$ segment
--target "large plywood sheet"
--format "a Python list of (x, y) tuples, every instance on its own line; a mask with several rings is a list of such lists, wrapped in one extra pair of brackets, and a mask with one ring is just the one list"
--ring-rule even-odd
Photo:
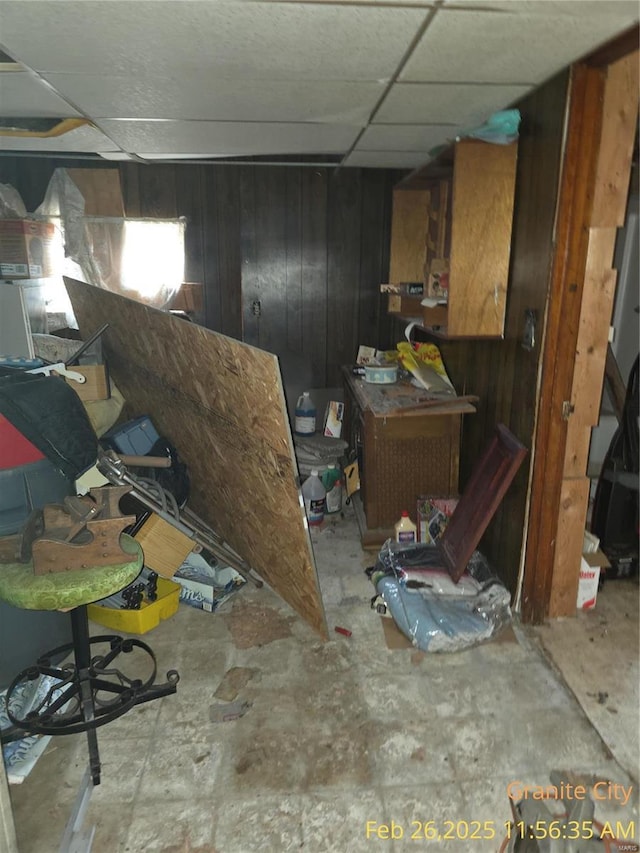
[(173, 442), (188, 465), (192, 482), (189, 506), (217, 531), (322, 637), (327, 637), (326, 624), (309, 535), (296, 483), (295, 458), (277, 358), (271, 354), (118, 295), (69, 279), (65, 281), (82, 336), (87, 337), (107, 321), (110, 325), (103, 337), (103, 346), (114, 379), (135, 415), (148, 414), (159, 431)]

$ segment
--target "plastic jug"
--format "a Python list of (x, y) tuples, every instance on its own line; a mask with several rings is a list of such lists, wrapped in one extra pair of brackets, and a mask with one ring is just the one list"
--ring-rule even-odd
[(338, 467), (333, 463), (329, 463), (327, 469), (322, 475), (321, 480), (326, 490), (326, 514), (338, 513), (342, 508), (342, 476)]
[(299, 435), (313, 435), (316, 429), (316, 416), (317, 414), (316, 407), (307, 390), (298, 399), (295, 411), (294, 432)]
[(395, 535), (396, 541), (405, 544), (415, 543), (417, 540), (417, 527), (411, 520), (407, 511), (403, 510), (400, 519), (395, 525)]
[(303, 484), (301, 489), (306, 513), (309, 525), (317, 525), (321, 524), (324, 518), (326, 501), (326, 490), (319, 477), (317, 469), (312, 469), (310, 475)]

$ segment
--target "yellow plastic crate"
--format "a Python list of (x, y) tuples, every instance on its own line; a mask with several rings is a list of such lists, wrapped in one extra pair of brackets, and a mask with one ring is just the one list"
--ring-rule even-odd
[(87, 609), (89, 618), (101, 625), (119, 631), (135, 634), (143, 634), (157, 627), (161, 621), (170, 618), (178, 610), (181, 585), (158, 576), (157, 587), (158, 598), (153, 602), (143, 601), (139, 610), (116, 609), (104, 606), (97, 603), (89, 604)]

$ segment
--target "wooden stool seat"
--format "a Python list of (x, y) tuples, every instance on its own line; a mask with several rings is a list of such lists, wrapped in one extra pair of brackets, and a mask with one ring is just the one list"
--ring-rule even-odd
[(110, 565), (34, 576), (32, 563), (0, 563), (0, 599), (18, 608), (33, 610), (67, 610), (99, 600), (117, 592), (132, 583), (141, 571), (143, 563), (142, 547), (131, 537), (123, 533), (120, 540), (122, 549), (131, 555), (131, 561), (123, 564)]

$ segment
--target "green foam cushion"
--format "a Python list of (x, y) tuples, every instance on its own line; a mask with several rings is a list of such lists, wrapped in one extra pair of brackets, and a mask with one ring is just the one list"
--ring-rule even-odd
[(131, 583), (141, 571), (143, 563), (143, 554), (139, 543), (126, 534), (122, 534), (120, 540), (121, 548), (132, 557), (129, 562), (36, 576), (31, 563), (10, 563), (0, 564), (0, 599), (19, 608), (33, 610), (66, 610), (101, 599), (117, 592)]

